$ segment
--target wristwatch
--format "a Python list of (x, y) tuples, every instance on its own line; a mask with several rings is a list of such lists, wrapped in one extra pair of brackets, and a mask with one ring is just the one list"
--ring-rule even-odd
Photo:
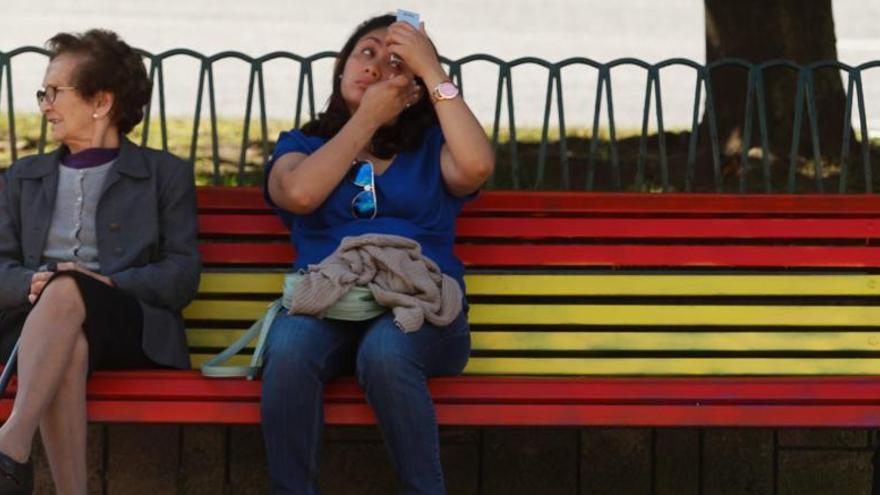
[(445, 100), (450, 100), (455, 98), (460, 94), (459, 89), (456, 85), (449, 80), (444, 80), (435, 86), (431, 92), (431, 98), (433, 103)]

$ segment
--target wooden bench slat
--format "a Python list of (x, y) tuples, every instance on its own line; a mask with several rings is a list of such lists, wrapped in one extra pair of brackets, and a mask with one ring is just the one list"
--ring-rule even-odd
[[(457, 221), (456, 232), (457, 237), (476, 238), (528, 239), (557, 238), (686, 239), (871, 239), (880, 237), (880, 223), (874, 218), (846, 219), (761, 219), (725, 219), (609, 218), (491, 217), (462, 217)], [(275, 214), (247, 214), (239, 215), (215, 214), (201, 214), (199, 218), (199, 230), (202, 235), (264, 235), (288, 236), (288, 230)]]
[(201, 277), (199, 289), (199, 294), (228, 294), (232, 293), (265, 294), (272, 296), (277, 296), (281, 293), (284, 276), (283, 272), (268, 273), (264, 272), (218, 272), (204, 271)]
[(473, 331), (472, 336), (472, 346), (474, 350), (513, 351), (694, 351), (706, 352), (755, 351), (880, 351), (880, 332), (660, 332), (489, 332)]
[(457, 223), (456, 236), (468, 238), (532, 239), (553, 238), (650, 239), (815, 239), (870, 239), (880, 237), (880, 223), (875, 219), (708, 219), (698, 218), (694, 219), (564, 218), (525, 218), (463, 217)]
[(476, 296), (652, 296), (880, 296), (880, 276), (858, 274), (840, 275), (807, 274), (801, 275), (744, 275), (740, 274), (724, 275), (681, 275), (659, 274), (633, 275), (622, 274), (606, 275), (588, 275), (566, 274), (561, 275), (487, 274), (465, 275), (468, 294)]
[(880, 209), (880, 196), (860, 194), (838, 195), (756, 195), (671, 193), (655, 194), (633, 193), (606, 193), (539, 191), (529, 191), (526, 195), (521, 191), (485, 191), (475, 200), (465, 205), (464, 212), (513, 212), (543, 214), (549, 211), (561, 213), (623, 213), (649, 215), (687, 214), (721, 216), (749, 215), (756, 216), (766, 215), (777, 216), (782, 214), (797, 215), (851, 216), (862, 215), (875, 217)]
[[(804, 405), (700, 404), (631, 404), (613, 405), (591, 404), (480, 404), (440, 403), (435, 405), (439, 424), (478, 426), (546, 426), (683, 427), (835, 427), (868, 428), (876, 426), (880, 408), (876, 405)], [(87, 405), (88, 421), (105, 423), (242, 424), (260, 424), (260, 406), (258, 402), (216, 401), (137, 402), (90, 399)], [(324, 420), (329, 425), (356, 425), (373, 424), (375, 419), (369, 407), (363, 403), (325, 403)], [(12, 404), (8, 400), (0, 402), (0, 416), (7, 418)]]
[[(646, 404), (606, 405), (540, 404), (440, 404), (435, 405), (439, 424), (478, 426), (542, 426), (687, 427), (847, 427), (856, 428), (876, 427), (880, 406), (806, 405), (769, 406), (744, 404), (712, 405), (693, 404), (689, 405)], [(97, 400), (88, 402), (88, 419), (97, 422), (203, 424), (258, 424), (260, 420), (260, 403), (187, 401), (169, 404), (159, 403), (137, 403)], [(324, 413), (325, 423), (332, 425), (356, 425), (373, 424), (375, 419), (369, 406), (358, 403), (326, 403)], [(7, 408), (0, 409), (4, 417), (8, 415)]]
[[(464, 371), (465, 374), (489, 375), (528, 375), (589, 376), (593, 375), (622, 376), (706, 375), (713, 376), (733, 375), (740, 376), (754, 375), (795, 376), (848, 375), (863, 375), (880, 374), (880, 358), (818, 358), (806, 357), (784, 358), (745, 358), (709, 357), (705, 358), (683, 357), (616, 357), (574, 358), (569, 357), (525, 358), (497, 357), (471, 357)], [(193, 353), (191, 359), (194, 368), (198, 368), (213, 355)], [(245, 365), (249, 363), (250, 356), (240, 354), (229, 361), (230, 365)]]
[(658, 326), (676, 325), (687, 326), (712, 325), (735, 326), (764, 326), (773, 327), (796, 326), (820, 327), (829, 326), (880, 326), (880, 306), (806, 306), (802, 305), (782, 306), (750, 305), (645, 305), (555, 304), (551, 305), (473, 304), (470, 311), (470, 321), (475, 324), (513, 325), (519, 324), (576, 325), (635, 325)]
[[(548, 275), (520, 274), (471, 274), (464, 277), (470, 296), (873, 296), (880, 295), (880, 276), (859, 274), (837, 275), (812, 274), (792, 275), (706, 275), (702, 274), (686, 275), (653, 274), (639, 275), (616, 274), (612, 275), (588, 275), (570, 274)], [(205, 272), (202, 276), (199, 292), (203, 294), (237, 294), (242, 293), (275, 295), (280, 294), (284, 273), (247, 272), (243, 273), (225, 272)]]
[[(640, 267), (775, 267), (870, 268), (880, 267), (880, 250), (871, 247), (823, 246), (745, 246), (669, 245), (586, 245), (558, 244), (457, 244), (455, 251), (467, 267), (535, 267), (535, 260), (540, 260), (540, 267), (615, 267), (619, 266)], [(199, 246), (204, 262), (209, 265), (261, 265), (290, 266), (295, 254), (290, 244), (280, 241), (276, 243), (232, 242), (204, 243)]]
[[(813, 406), (795, 405), (774, 406), (747, 404), (697, 404), (679, 405), (635, 404), (615, 405), (593, 404), (440, 404), (435, 405), (438, 423), (445, 425), (495, 426), (519, 426), (523, 425), (552, 426), (721, 427), (759, 427), (763, 426), (788, 427), (875, 427), (880, 413), (880, 406), (817, 405)], [(145, 400), (134, 402), (95, 399), (88, 402), (87, 411), (89, 421), (108, 423), (118, 422), (194, 424), (258, 424), (260, 420), (260, 406), (258, 402), (177, 401), (172, 403)], [(331, 425), (359, 425), (376, 423), (370, 407), (362, 403), (330, 403), (324, 405), (324, 421)], [(10, 405), (0, 403), (0, 415), (8, 417)]]
[(842, 268), (847, 267), (880, 267), (880, 249), (864, 247), (764, 246), (646, 245), (456, 245), (456, 253), (468, 267), (512, 267), (533, 266), (533, 260), (540, 259), (542, 266), (618, 266), (651, 267), (810, 267)]
[(621, 357), (599, 358), (508, 358), (472, 357), (468, 363), (464, 373), (473, 374), (527, 375), (779, 375), (860, 375), (880, 373), (880, 358), (762, 358), (679, 358), (625, 358)]
[[(749, 215), (816, 215), (833, 217), (876, 216), (880, 210), (880, 197), (865, 194), (833, 195), (790, 195), (682, 194), (604, 193), (536, 191), (484, 191), (473, 201), (466, 204), (464, 210), (465, 215), (475, 213), (527, 213), (544, 214), (550, 212), (570, 214), (581, 213), (623, 213), (649, 215), (690, 214), (720, 216)], [(259, 187), (242, 187), (204, 186), (197, 189), (199, 207), (201, 211), (256, 210), (269, 210), (263, 199), (263, 194)]]
[[(824, 306), (712, 305), (584, 304), (471, 304), (469, 318), (473, 325), (587, 325), (692, 326), (711, 325), (734, 326), (803, 326), (807, 327), (846, 326), (880, 327), (880, 307), (870, 306)], [(268, 301), (213, 300), (196, 300), (184, 310), (184, 317), (190, 320), (255, 320), (262, 315), (268, 305)]]
[[(672, 402), (689, 402), (700, 400), (710, 403), (747, 403), (760, 404), (811, 403), (880, 404), (880, 376), (827, 376), (818, 381), (809, 377), (787, 376), (747, 377), (592, 377), (585, 379), (574, 377), (514, 377), (473, 375), (465, 377), (439, 377), (428, 379), (434, 399), (440, 402), (528, 403), (577, 402), (601, 403), (650, 402), (662, 399)], [(260, 400), (260, 382), (237, 379), (204, 379), (197, 370), (132, 370), (100, 371), (94, 373), (88, 383), (88, 396), (98, 398), (168, 400), (183, 398)], [(325, 396), (331, 401), (355, 401), (363, 398), (363, 391), (352, 376), (333, 379), (325, 388)], [(16, 387), (13, 379), (11, 390)]]
[(276, 214), (267, 211), (263, 213), (238, 214), (234, 215), (218, 213), (198, 214), (199, 235), (236, 235), (240, 236), (255, 235), (267, 236), (271, 235), (280, 236), (289, 236), (289, 231)]
[[(717, 352), (748, 351), (875, 352), (880, 351), (880, 333), (876, 332), (658, 332), (541, 332), (489, 331), (471, 330), (472, 350), (481, 351), (649, 351)], [(213, 328), (192, 328), (187, 331), (187, 339), (190, 347), (221, 349), (231, 345), (245, 330)], [(252, 349), (256, 342), (252, 342), (247, 348)]]

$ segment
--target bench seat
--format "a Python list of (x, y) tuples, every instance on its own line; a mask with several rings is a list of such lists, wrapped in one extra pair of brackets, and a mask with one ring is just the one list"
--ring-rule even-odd
[[(880, 377), (545, 377), (461, 376), (431, 379), (430, 385), (440, 423), (445, 425), (556, 426), (729, 427), (738, 426), (821, 427), (876, 427), (880, 422)], [(98, 371), (90, 380), (88, 388), (88, 414), (91, 421), (135, 423), (172, 423), (253, 424), (259, 422), (259, 382), (240, 379), (205, 379), (196, 371)], [(341, 378), (329, 384), (326, 391), (325, 417), (327, 424), (342, 425), (371, 424), (374, 418), (353, 378)], [(8, 416), (10, 401), (5, 399), (0, 406), (0, 413)]]

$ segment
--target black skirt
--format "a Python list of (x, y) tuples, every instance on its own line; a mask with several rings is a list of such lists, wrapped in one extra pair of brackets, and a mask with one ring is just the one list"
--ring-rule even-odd
[[(83, 330), (88, 343), (89, 365), (89, 372), (99, 369), (124, 369), (161, 367), (146, 356), (142, 348), (143, 316), (139, 301), (133, 296), (117, 288), (109, 286), (84, 273), (73, 271), (65, 271), (54, 274), (47, 284), (61, 277), (70, 277), (76, 282), (85, 305), (86, 314)], [(34, 306), (27, 304), (0, 313), (0, 355), (3, 363), (7, 362), (10, 353), (21, 332), (29, 313)]]

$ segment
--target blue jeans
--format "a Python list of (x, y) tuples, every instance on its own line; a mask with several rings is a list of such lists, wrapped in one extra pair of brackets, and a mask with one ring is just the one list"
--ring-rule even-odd
[(440, 328), (427, 323), (417, 331), (405, 334), (396, 326), (391, 313), (363, 322), (347, 322), (300, 315), (290, 316), (282, 308), (269, 330), (264, 356), (261, 411), (263, 432), (273, 494), (318, 495), (318, 460), (324, 422), (323, 409), (323, 385), (336, 377), (354, 372), (374, 412), (387, 447), (403, 494), (444, 494), (445, 488), (439, 453), (438, 427), (432, 400), (427, 385), (427, 377), (459, 374), (463, 369), (470, 354), (470, 338), (467, 317), (463, 312), (450, 326)]

